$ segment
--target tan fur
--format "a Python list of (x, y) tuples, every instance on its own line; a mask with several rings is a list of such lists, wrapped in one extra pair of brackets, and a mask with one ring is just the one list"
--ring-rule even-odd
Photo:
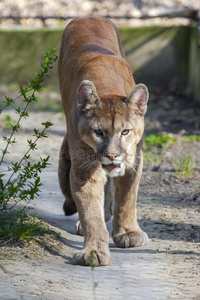
[(94, 264), (99, 265), (110, 265), (110, 256), (108, 242), (109, 237), (104, 220), (108, 221), (113, 213), (113, 240), (117, 247), (132, 247), (144, 245), (148, 242), (148, 237), (138, 226), (136, 214), (136, 207), (137, 193), (142, 170), (142, 141), (144, 126), (144, 117), (148, 96), (147, 88), (143, 84), (135, 85), (131, 70), (125, 59), (119, 39), (119, 34), (114, 24), (109, 20), (98, 17), (75, 18), (66, 28), (64, 32), (61, 45), (58, 69), (63, 106), (66, 115), (67, 127), (67, 132), (60, 151), (59, 172), (60, 187), (65, 197), (64, 209), (66, 216), (78, 211), (80, 222), (77, 226), (77, 233), (84, 235), (84, 247), (74, 255), (74, 264), (90, 265), (91, 261), (90, 251), (94, 250)]

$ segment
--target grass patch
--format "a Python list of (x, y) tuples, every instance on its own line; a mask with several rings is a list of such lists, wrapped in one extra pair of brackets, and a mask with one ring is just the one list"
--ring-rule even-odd
[(184, 156), (177, 160), (176, 161), (176, 177), (179, 178), (183, 178), (191, 176), (193, 174), (195, 165), (194, 158), (190, 156)]
[(149, 167), (151, 167), (149, 166), (153, 164), (160, 165), (162, 162), (162, 157), (160, 156), (154, 156), (152, 152), (147, 152), (149, 153), (144, 153), (144, 162), (148, 168)]
[(12, 129), (12, 123), (13, 125), (16, 121), (9, 115), (4, 115), (4, 117), (2, 119), (3, 124), (5, 129)]
[(183, 136), (183, 141), (186, 142), (196, 142), (200, 141), (200, 135), (190, 135), (188, 136)]
[(42, 223), (25, 213), (26, 212), (22, 209), (23, 210), (13, 211), (7, 212), (0, 215), (0, 246), (4, 246), (7, 244), (14, 244), (18, 242), (30, 241), (30, 240), (39, 235), (47, 231), (47, 228), (42, 225)]

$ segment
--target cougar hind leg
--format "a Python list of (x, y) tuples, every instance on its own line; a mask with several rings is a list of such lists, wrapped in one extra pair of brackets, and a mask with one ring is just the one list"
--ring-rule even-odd
[(72, 215), (77, 212), (76, 204), (75, 203), (71, 194), (70, 183), (69, 177), (71, 164), (68, 148), (67, 138), (65, 135), (63, 142), (61, 146), (60, 153), (59, 161), (58, 174), (60, 186), (62, 192), (65, 197), (65, 201), (63, 205), (63, 208), (65, 215)]

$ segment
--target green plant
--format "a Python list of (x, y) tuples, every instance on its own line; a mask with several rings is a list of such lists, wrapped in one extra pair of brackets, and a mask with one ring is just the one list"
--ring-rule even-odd
[[(41, 185), (39, 174), (48, 164), (49, 156), (43, 159), (41, 157), (39, 162), (33, 164), (31, 161), (31, 156), (29, 152), (35, 150), (37, 145), (38, 140), (47, 137), (46, 130), (53, 125), (51, 122), (43, 122), (43, 130), (34, 129), (34, 139), (27, 140), (28, 146), (27, 150), (19, 162), (12, 162), (7, 171), (11, 175), (3, 183), (3, 178), (5, 175), (5, 171), (0, 171), (0, 208), (6, 209), (6, 206), (11, 199), (17, 202), (24, 200), (30, 200), (37, 196)], [(42, 70), (38, 73), (35, 73), (36, 77), (33, 77), (26, 88), (20, 87), (20, 96), (14, 99), (7, 97), (3, 107), (0, 111), (0, 115), (3, 110), (15, 103), (18, 98), (22, 96), (25, 106), (23, 109), (19, 107), (14, 110), (18, 116), (17, 122), (11, 125), (11, 132), (9, 137), (4, 135), (2, 140), (7, 143), (5, 147), (2, 151), (2, 156), (0, 160), (0, 168), (4, 161), (6, 154), (9, 154), (8, 149), (10, 145), (16, 143), (16, 139), (13, 137), (16, 132), (20, 130), (20, 122), (22, 118), (26, 118), (29, 116), (28, 107), (31, 103), (37, 101), (35, 94), (38, 91), (42, 90), (42, 84), (48, 72), (52, 67), (52, 63), (56, 61), (57, 57), (55, 54), (56, 49), (52, 49), (51, 52), (47, 51), (44, 54), (45, 58), (43, 63), (41, 63)]]
[(96, 289), (98, 286), (98, 281), (97, 283), (94, 279), (94, 271), (96, 266), (94, 262), (94, 252), (92, 249), (90, 252), (90, 258), (91, 262), (90, 265), (92, 273), (92, 277), (93, 289), (93, 299), (95, 300), (96, 298)]
[(0, 215), (0, 246), (7, 244), (10, 244), (18, 242), (28, 241), (37, 235), (47, 231), (47, 229), (43, 226), (41, 222), (36, 221), (36, 219), (27, 215), (23, 209), (17, 211), (7, 212), (2, 215)]
[(194, 168), (195, 167), (194, 158), (190, 156), (185, 156), (176, 160), (176, 177), (179, 178), (184, 178), (193, 174)]
[(188, 136), (183, 136), (183, 141), (186, 142), (195, 142), (200, 141), (200, 135), (190, 135)]
[(12, 124), (15, 122), (10, 115), (4, 115), (3, 119), (2, 117), (3, 124), (5, 129), (11, 129), (12, 128)]
[(149, 134), (151, 135), (148, 135), (145, 139), (144, 147), (151, 146), (160, 147), (162, 148), (170, 141), (174, 143), (177, 143), (177, 140), (176, 139), (169, 136), (164, 135), (162, 136), (158, 136), (153, 134)]
[(149, 153), (144, 153), (144, 162), (148, 167), (153, 164), (155, 164), (160, 165), (162, 161), (162, 160), (161, 156), (154, 156), (152, 152), (147, 152)]
[[(27, 87), (20, 87), (19, 96), (14, 99), (6, 96), (0, 109), (0, 115), (6, 108), (11, 107), (15, 104), (20, 97), (23, 99), (24, 108), (20, 106), (14, 109), (19, 118), (14, 124), (12, 119), (10, 123), (11, 131), (9, 136), (3, 135), (2, 138), (6, 146), (2, 149), (2, 156), (0, 159), (0, 181), (0, 211), (1, 211), (7, 214), (13, 208), (21, 201), (25, 201), (25, 204), (22, 210), (23, 212), (31, 199), (32, 200), (38, 196), (40, 191), (40, 188), (42, 184), (40, 180), (40, 174), (44, 168), (48, 165), (49, 157), (48, 155), (45, 159), (40, 157), (40, 161), (33, 163), (30, 152), (37, 150), (37, 143), (39, 139), (47, 138), (47, 129), (54, 124), (50, 122), (42, 122), (43, 128), (44, 129), (40, 130), (34, 128), (34, 139), (27, 140), (27, 149), (25, 153), (18, 162), (11, 162), (6, 171), (4, 166), (3, 166), (9, 147), (17, 142), (13, 135), (20, 130), (21, 125), (20, 124), (22, 118), (27, 118), (29, 114), (28, 108), (30, 104), (37, 101), (36, 92), (40, 92), (43, 87), (43, 83), (48, 74), (49, 70), (52, 69), (52, 64), (57, 60), (57, 56), (55, 54), (56, 49), (51, 49), (53, 50), (44, 52), (44, 60), (41, 64), (41, 69), (39, 73), (35, 73), (35, 76), (28, 83)], [(19, 221), (19, 226), (16, 226), (17, 232), (13, 231), (15, 233), (17, 240), (26, 231), (27, 217), (21, 213), (19, 218), (19, 211), (17, 211), (16, 216)], [(2, 235), (9, 234), (9, 229), (7, 232), (7, 229), (11, 228), (11, 224), (5, 220), (1, 219), (5, 221), (5, 225), (1, 220), (1, 226), (0, 237)], [(29, 219), (29, 223), (34, 229), (33, 223), (33, 219)], [(18, 224), (18, 222), (11, 222), (14, 224)], [(25, 229), (21, 231), (20, 229)]]

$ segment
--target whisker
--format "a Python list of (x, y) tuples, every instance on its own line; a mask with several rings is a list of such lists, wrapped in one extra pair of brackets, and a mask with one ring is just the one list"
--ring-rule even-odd
[(141, 159), (142, 157), (130, 154), (127, 154), (126, 157), (129, 157), (134, 158), (134, 161), (138, 159)]
[(131, 164), (131, 167), (135, 173), (136, 175), (138, 171), (137, 168), (136, 170), (137, 166), (139, 166), (139, 163), (134, 162), (133, 164), (131, 163), (126, 159), (125, 160), (130, 166)]
[[(80, 165), (79, 164), (79, 168), (82, 168), (87, 167), (85, 172), (87, 173), (88, 170), (97, 162), (99, 161), (97, 159), (93, 161), (89, 160), (85, 161)], [(86, 166), (89, 165), (88, 167)]]
[(90, 163), (92, 162), (88, 160), (88, 161), (83, 162), (79, 167), (81, 168), (82, 167), (85, 165), (89, 164)]
[(143, 157), (141, 156), (137, 156), (135, 157), (141, 159)]
[(130, 165), (139, 166), (139, 163), (133, 162), (135, 163), (131, 163), (126, 159), (124, 160)]
[(85, 172), (87, 173), (92, 166), (97, 162), (99, 161), (97, 160), (96, 160), (92, 162), (88, 167)]
[[(87, 160), (83, 162), (80, 166), (80, 167), (88, 163), (90, 163), (94, 161), (98, 161), (96, 158), (97, 157), (92, 156), (91, 158), (91, 155), (87, 155), (89, 156), (84, 156), (84, 160)], [(94, 159), (95, 157), (95, 160)]]
[(132, 168), (135, 173), (136, 174), (137, 174), (137, 170), (133, 167)]

